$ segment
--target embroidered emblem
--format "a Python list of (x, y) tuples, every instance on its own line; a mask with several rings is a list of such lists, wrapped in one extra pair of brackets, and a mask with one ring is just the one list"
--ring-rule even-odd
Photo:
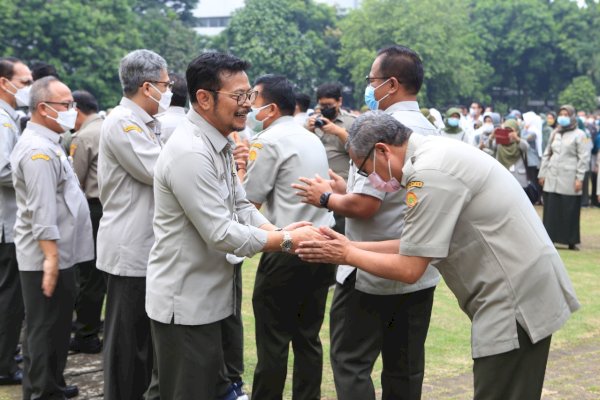
[(415, 193), (413, 192), (408, 192), (406, 196), (406, 203), (409, 208), (411, 208), (415, 206), (418, 202), (418, 199)]
[(30, 158), (33, 160), (42, 159), (49, 162), (50, 158), (48, 155), (40, 153), (34, 155)]
[(425, 184), (421, 181), (412, 181), (407, 184), (406, 189), (409, 190), (412, 188), (416, 187), (417, 188), (422, 188), (424, 185)]
[(141, 133), (143, 132), (141, 128), (139, 126), (135, 125), (127, 125), (129, 126), (125, 126), (124, 129), (125, 132), (138, 131), (136, 132)]
[(257, 157), (257, 153), (256, 150), (250, 150), (248, 157), (248, 158), (250, 161), (254, 161)]

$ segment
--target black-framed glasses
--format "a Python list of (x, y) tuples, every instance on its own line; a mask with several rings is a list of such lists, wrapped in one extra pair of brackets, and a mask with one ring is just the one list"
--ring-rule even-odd
[(207, 89), (203, 89), (215, 93), (220, 93), (230, 95), (229, 97), (236, 100), (238, 106), (242, 106), (247, 100), (252, 104), (256, 99), (258, 95), (258, 91), (251, 91), (243, 93), (229, 92), (213, 90)]
[(56, 104), (61, 105), (67, 108), (67, 110), (69, 110), (74, 108), (78, 105), (77, 104), (75, 101), (69, 102), (63, 102), (47, 101), (43, 101), (43, 103), (52, 104)]
[(363, 168), (366, 162), (370, 157), (375, 148), (375, 145), (372, 146), (372, 147), (367, 154), (367, 155), (361, 164), (358, 168), (357, 173), (362, 176), (364, 177), (368, 177), (368, 173), (363, 170)]
[(391, 78), (389, 77), (371, 77), (368, 75), (366, 75), (365, 78), (366, 83), (369, 84), (374, 80), (386, 80)]
[(148, 82), (158, 84), (165, 84), (168, 89), (172, 89), (173, 85), (174, 85), (174, 81), (158, 81), (150, 80), (146, 82)]

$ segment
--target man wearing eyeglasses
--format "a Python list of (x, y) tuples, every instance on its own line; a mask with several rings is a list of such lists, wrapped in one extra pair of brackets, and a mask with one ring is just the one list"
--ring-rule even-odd
[(23, 348), (24, 360), (23, 399), (60, 399), (77, 395), (77, 387), (66, 387), (63, 376), (67, 356), (76, 289), (74, 265), (94, 257), (91, 224), (87, 202), (66, 154), (60, 143), (60, 133), (74, 128), (77, 114), (74, 101), (69, 88), (54, 77), (46, 77), (35, 82), (31, 88), (31, 119), (11, 154), (12, 175), (18, 209), (14, 233), (26, 319)]
[(154, 167), (162, 146), (160, 124), (154, 116), (167, 109), (171, 100), (170, 82), (165, 59), (150, 50), (136, 50), (125, 56), (120, 62), (119, 75), (123, 91), (123, 98), (102, 124), (98, 162), (98, 175), (99, 195), (103, 208), (97, 239), (97, 268), (108, 273), (104, 339), (104, 399), (109, 400), (140, 400), (149, 384), (152, 366), (152, 351), (149, 320), (144, 308), (148, 256), (154, 240), (152, 225), (154, 208), (153, 185)]
[[(435, 288), (440, 278), (436, 269), (430, 266), (416, 283), (408, 284), (378, 277), (348, 265), (339, 265), (336, 278), (337, 282), (330, 314), (331, 328), (331, 360), (338, 399), (343, 400), (375, 399), (375, 390), (370, 376), (375, 362), (381, 352), (383, 358), (382, 385), (382, 399), (420, 399), (424, 370), (424, 347), (429, 325)], [(346, 217), (346, 235), (355, 241), (376, 241), (397, 238), (403, 230), (406, 192), (396, 185), (367, 177), (363, 163), (358, 166), (352, 163), (347, 184), (340, 177), (330, 180), (301, 178), (304, 185), (295, 185), (304, 201), (319, 207), (325, 207)], [(438, 135), (437, 129), (420, 113), (416, 98), (423, 81), (423, 65), (417, 54), (409, 48), (395, 45), (380, 50), (366, 79), (365, 102), (371, 109), (381, 109), (422, 135)], [(383, 174), (390, 167), (381, 161), (375, 165), (377, 172)], [(373, 147), (364, 160), (382, 159)]]
[(13, 234), (13, 230), (17, 209), (11, 173), (10, 155), (20, 134), (19, 117), (15, 109), (22, 106), (29, 106), (29, 91), (32, 80), (31, 72), (27, 66), (18, 59), (10, 57), (2, 57), (0, 61), (0, 226), (0, 368), (0, 385), (9, 384), (20, 384), (22, 377), (22, 371), (18, 366), (14, 358), (23, 319), (23, 306)]

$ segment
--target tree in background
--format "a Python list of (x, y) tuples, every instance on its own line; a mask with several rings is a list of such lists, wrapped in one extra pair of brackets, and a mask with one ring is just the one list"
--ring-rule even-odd
[(592, 112), (597, 109), (599, 105), (598, 102), (596, 89), (591, 79), (587, 76), (581, 76), (573, 79), (573, 80), (560, 94), (558, 99), (559, 105), (570, 104), (577, 110), (580, 111)]
[(213, 43), (216, 49), (227, 51), (252, 63), (251, 73), (253, 78), (267, 73), (284, 74), (302, 91), (313, 93), (315, 87), (322, 82), (340, 80), (344, 83), (344, 74), (337, 66), (340, 32), (337, 28), (335, 9), (326, 5), (316, 3), (312, 0), (291, 0), (287, 1), (271, 0), (248, 0), (245, 7), (235, 12), (228, 27)]
[(423, 60), (425, 68), (425, 84), (420, 98), (424, 105), (444, 105), (456, 103), (463, 99), (484, 98), (492, 70), (485, 60), (481, 51), (483, 46), (481, 40), (471, 29), (468, 17), (469, 13), (467, 1), (457, 0), (450, 2), (443, 0), (365, 0), (361, 7), (351, 12), (340, 24), (342, 31), (340, 65), (349, 69), (357, 98), (361, 98), (365, 85), (364, 77), (369, 71), (371, 63), (378, 49), (392, 43), (396, 43), (406, 45), (418, 52)]

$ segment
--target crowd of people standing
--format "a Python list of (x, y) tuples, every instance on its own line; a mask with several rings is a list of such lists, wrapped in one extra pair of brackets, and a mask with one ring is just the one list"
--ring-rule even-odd
[[(144, 48), (127, 54), (118, 65), (123, 98), (107, 115), (102, 115), (92, 93), (71, 90), (53, 73), (35, 77), (24, 62), (8, 56), (0, 59), (2, 266), (0, 350), (0, 383), (23, 385), (23, 399), (69, 399), (79, 392), (63, 378), (68, 351), (103, 353), (104, 399), (249, 399), (243, 384), (242, 268), (245, 258), (261, 252), (252, 300), (255, 323), (257, 358), (252, 387), (253, 399), (282, 399), (290, 347), (294, 353), (292, 394), (295, 399), (320, 399), (323, 353), (320, 336), (329, 288), (335, 286), (331, 314), (331, 361), (339, 399), (375, 399), (371, 373), (377, 356), (383, 356), (382, 389), (384, 399), (420, 399), (425, 368), (424, 350), (436, 286), (443, 276), (473, 323), (472, 342), (476, 398), (540, 398), (551, 337), (579, 306), (562, 262), (552, 242), (579, 245), (579, 211), (586, 177), (591, 170), (592, 139), (598, 138), (586, 116), (582, 128), (572, 106), (561, 106), (555, 121), (515, 110), (504, 117), (479, 105), (448, 108), (443, 119), (436, 109), (420, 110), (417, 99), (425, 74), (419, 55), (406, 46), (394, 45), (379, 50), (367, 75), (364, 100), (370, 111), (358, 116), (344, 110), (341, 85), (330, 82), (317, 87), (315, 111), (309, 112), (310, 96), (298, 94), (286, 76), (267, 74), (248, 81), (249, 63), (229, 54), (206, 52), (191, 60), (184, 76), (172, 73), (161, 56)], [(511, 246), (529, 246), (537, 256), (516, 263)], [(24, 318), (23, 367), (14, 359)], [(539, 200), (544, 204), (543, 226), (531, 204)], [(16, 112), (26, 106), (27, 117)]]

